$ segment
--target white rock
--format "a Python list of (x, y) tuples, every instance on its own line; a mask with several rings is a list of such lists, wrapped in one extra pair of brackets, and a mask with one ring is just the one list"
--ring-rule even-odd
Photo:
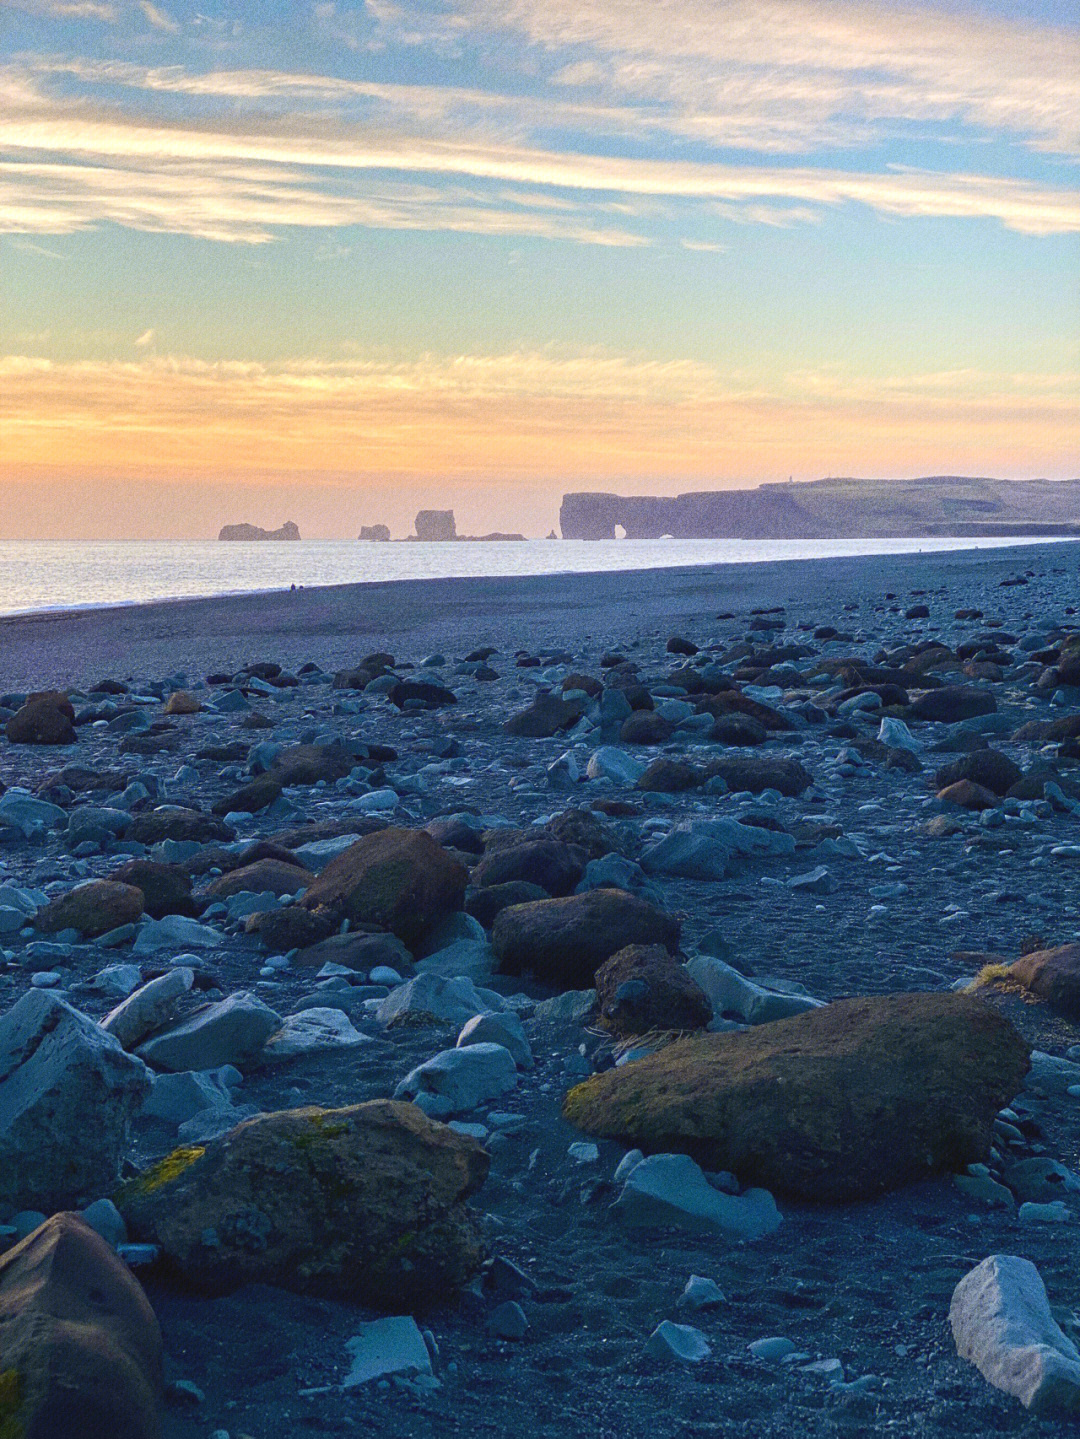
[(477, 1043), (464, 1048), (443, 1051), (416, 1068), (402, 1080), (395, 1091), (394, 1098), (416, 1099), (423, 1093), (434, 1096), (452, 1113), (471, 1110), (512, 1090), (517, 1085), (517, 1068), (512, 1055), (503, 1045), (492, 1043)]
[(232, 1096), (219, 1070), (207, 1070), (160, 1074), (155, 1076), (152, 1089), (142, 1111), (144, 1115), (164, 1121), (178, 1127), (205, 1110), (223, 1111), (232, 1107)]
[(384, 1318), (362, 1325), (358, 1333), (346, 1342), (345, 1348), (351, 1356), (351, 1368), (341, 1384), (344, 1389), (354, 1388), (390, 1374), (432, 1374), (430, 1354), (415, 1320), (408, 1315)]
[(151, 1077), (144, 1063), (130, 1055), (95, 1022), (49, 991), (35, 990), (27, 992), (0, 1020), (0, 1212), (23, 1206), (65, 1208), (84, 1195), (111, 1191), (115, 1182), (130, 1123), (150, 1091)]
[(725, 1013), (736, 1015), (747, 1024), (758, 1024), (788, 1017), (821, 1006), (822, 1002), (810, 996), (784, 993), (767, 989), (742, 975), (732, 966), (710, 955), (697, 955), (686, 962), (687, 971), (707, 996), (717, 1017)]
[(905, 722), (897, 718), (886, 716), (881, 720), (877, 737), (879, 742), (890, 748), (907, 750), (914, 754), (918, 754), (921, 748), (920, 744)]
[(165, 950), (202, 950), (216, 948), (223, 942), (222, 933), (187, 916), (171, 915), (159, 920), (146, 922), (140, 927), (132, 952), (135, 958), (158, 954)]
[(623, 750), (613, 746), (602, 746), (594, 752), (587, 763), (586, 774), (589, 779), (608, 778), (616, 783), (633, 786), (645, 771), (645, 765)]
[(207, 1005), (186, 1018), (154, 1035), (140, 1046), (138, 1055), (157, 1068), (174, 1071), (214, 1068), (228, 1064), (239, 1064), (258, 1055), (268, 1038), (282, 1028), (282, 1019), (256, 995), (248, 991), (240, 991), (217, 1003)]
[(108, 1033), (112, 1034), (126, 1050), (133, 1050), (144, 1038), (170, 1021), (174, 1015), (177, 1001), (192, 988), (194, 981), (194, 970), (184, 967), (178, 967), (144, 984), (107, 1015), (101, 1022), (101, 1027)]
[(697, 1363), (709, 1357), (711, 1349), (703, 1333), (692, 1326), (677, 1324), (664, 1319), (654, 1330), (645, 1347), (645, 1354), (652, 1359), (685, 1363)]
[(716, 1307), (726, 1302), (726, 1297), (715, 1282), (709, 1278), (692, 1274), (678, 1300), (677, 1308), (695, 1310)]
[(345, 1013), (335, 1008), (310, 1008), (286, 1018), (281, 1029), (266, 1042), (261, 1055), (264, 1062), (278, 1062), (313, 1053), (357, 1047), (372, 1042), (369, 1036), (356, 1030)]
[(1035, 1265), (1020, 1257), (992, 1254), (962, 1279), (954, 1291), (950, 1308), (950, 1322), (959, 1355), (973, 1363), (991, 1385), (1019, 1399), (1025, 1408), (1038, 1412), (1057, 1409), (1080, 1411), (1080, 1353), (1054, 1320), (1043, 1283)]
[(626, 1223), (635, 1227), (651, 1227), (672, 1224), (694, 1232), (721, 1232), (735, 1240), (756, 1241), (774, 1231), (782, 1220), (771, 1193), (763, 1189), (750, 1189), (735, 1197), (711, 1187), (699, 1165), (684, 1154), (660, 1154), (647, 1157), (633, 1168), (614, 1207), (616, 1214)]
[(456, 1047), (461, 1048), (479, 1043), (488, 1042), (501, 1045), (510, 1052), (519, 1068), (531, 1069), (533, 1065), (532, 1050), (520, 1019), (514, 1012), (508, 1010), (498, 1013), (486, 1013), (478, 1015), (467, 1021), (457, 1038)]
[(384, 1026), (401, 1014), (413, 1012), (429, 1013), (437, 1018), (460, 1025), (475, 1015), (493, 1009), (501, 1009), (501, 1000), (494, 1004), (488, 1003), (470, 980), (430, 975), (421, 975), (392, 991), (378, 1006), (376, 1017)]

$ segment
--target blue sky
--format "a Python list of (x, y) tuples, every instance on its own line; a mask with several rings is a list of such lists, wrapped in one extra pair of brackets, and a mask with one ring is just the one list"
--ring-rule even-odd
[(94, 0), (7, 0), (1, 25), (0, 348), (10, 411), (3, 463), (8, 533), (200, 533), (236, 513), (272, 522), (287, 503), (307, 533), (355, 533), (357, 523), (390, 517), (401, 530), (420, 502), (455, 503), (466, 528), (548, 529), (566, 487), (677, 491), (837, 473), (1076, 474), (1080, 388), (1080, 17), (1075, 3), (858, 5), (838, 0), (385, 0), (240, 4)]

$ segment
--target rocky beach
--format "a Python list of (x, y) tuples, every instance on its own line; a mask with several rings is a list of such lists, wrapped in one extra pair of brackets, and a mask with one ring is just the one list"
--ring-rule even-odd
[(605, 1439), (816, 1436), (1060, 1435), (1080, 1411), (1080, 631), (1077, 545), (1067, 542), (996, 550), (515, 579), (443, 580), (317, 589), (0, 620), (0, 1432), (1, 1439), (287, 1439), (308, 1434), (601, 1436)]

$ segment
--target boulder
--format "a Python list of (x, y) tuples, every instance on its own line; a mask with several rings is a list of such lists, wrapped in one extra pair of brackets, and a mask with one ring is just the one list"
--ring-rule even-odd
[(937, 799), (966, 810), (979, 811), (996, 808), (998, 804), (998, 797), (991, 791), (969, 779), (961, 779), (938, 791)]
[(907, 707), (905, 718), (940, 722), (951, 724), (996, 712), (997, 706), (993, 693), (985, 688), (961, 686), (944, 686), (924, 692)]
[(465, 897), (465, 912), (482, 924), (486, 929), (491, 927), (499, 913), (508, 907), (550, 897), (547, 891), (537, 884), (517, 880), (468, 890)]
[(75, 1213), (57, 1213), (0, 1258), (0, 1433), (7, 1439), (57, 1439), (57, 1435), (81, 1439), (160, 1439), (158, 1404), (161, 1386), (162, 1346), (157, 1319), (141, 1287), (109, 1244)]
[(188, 967), (177, 966), (136, 989), (101, 1021), (101, 1028), (115, 1038), (125, 1050), (131, 1051), (145, 1038), (172, 1020), (178, 1003), (192, 988), (194, 981), (194, 971)]
[(128, 832), (127, 839), (150, 846), (169, 840), (186, 841), (204, 844), (231, 840), (235, 837), (232, 829), (216, 816), (180, 807), (150, 811), (136, 816)]
[(304, 865), (276, 859), (264, 858), (221, 875), (212, 880), (198, 898), (204, 903), (223, 900), (243, 892), (258, 893), (271, 892), (276, 895), (294, 895), (308, 887), (315, 876)]
[(771, 1195), (763, 1189), (750, 1189), (739, 1195), (728, 1194), (710, 1185), (701, 1168), (687, 1155), (680, 1153), (653, 1154), (633, 1165), (614, 1207), (616, 1216), (627, 1226), (635, 1228), (677, 1227), (693, 1233), (712, 1234), (720, 1233), (733, 1240), (752, 1242), (772, 1233), (781, 1224), (781, 1216)]
[(712, 1019), (712, 1006), (705, 994), (682, 963), (675, 959), (663, 945), (631, 945), (613, 955), (600, 966), (595, 976), (600, 1023), (617, 1035), (641, 1035), (654, 1030), (675, 1031), (704, 1029)]
[(276, 756), (268, 772), (271, 779), (284, 787), (309, 786), (324, 781), (329, 784), (348, 775), (356, 763), (352, 756), (338, 746), (297, 744), (281, 750)]
[(1016, 1256), (993, 1254), (964, 1276), (954, 1291), (948, 1316), (959, 1356), (975, 1365), (990, 1385), (1020, 1400), (1024, 1407), (1036, 1414), (1080, 1411), (1080, 1352), (1055, 1321), (1040, 1274), (1032, 1262)]
[(709, 1168), (730, 1170), (746, 1181), (812, 1201), (843, 1201), (870, 1197), (937, 1172), (958, 1171), (988, 1156), (996, 1113), (1018, 1093), (1028, 1066), (1028, 1049), (1007, 1019), (972, 997), (955, 993), (909, 994), (841, 1001), (742, 1032), (687, 1037), (635, 1062), (591, 1078), (568, 1093), (564, 1116), (584, 1131), (652, 1152), (684, 1151)]
[(193, 1013), (154, 1034), (139, 1047), (138, 1055), (153, 1067), (175, 1072), (198, 1069), (209, 1069), (228, 1064), (241, 1066), (259, 1055), (268, 1038), (282, 1027), (282, 1019), (256, 995), (248, 991), (239, 991), (216, 1003), (207, 1004)]
[(493, 1006), (486, 994), (479, 991), (470, 979), (429, 974), (422, 974), (391, 991), (378, 1007), (376, 1017), (381, 1024), (388, 1025), (405, 1016), (420, 1015), (458, 1026), (474, 1016), (490, 1010)]
[(742, 755), (726, 755), (709, 761), (706, 772), (710, 778), (718, 776), (724, 780), (732, 792), (748, 791), (756, 794), (771, 788), (786, 797), (796, 797), (813, 783), (813, 777), (798, 760), (777, 756)]
[(592, 987), (597, 969), (607, 958), (630, 945), (661, 945), (673, 953), (678, 949), (680, 923), (638, 897), (620, 890), (604, 888), (564, 898), (538, 901), (505, 909), (496, 918), (492, 932), (493, 946), (501, 971), (513, 974), (529, 971), (547, 982), (581, 989)]
[(294, 957), (293, 964), (303, 968), (320, 968), (329, 962), (365, 975), (376, 967), (389, 967), (403, 974), (412, 968), (412, 954), (393, 934), (352, 931), (342, 935), (334, 935), (304, 948)]
[(92, 880), (77, 886), (66, 894), (53, 900), (36, 914), (35, 925), (41, 933), (54, 933), (73, 928), (91, 939), (124, 925), (137, 923), (143, 914), (144, 898), (142, 891), (134, 886), (112, 880)]
[(267, 1064), (277, 1063), (312, 1054), (356, 1048), (372, 1042), (369, 1036), (355, 1029), (344, 1012), (337, 1008), (320, 1007), (316, 1005), (286, 1017), (280, 1030), (271, 1036), (261, 1052), (260, 1059)]
[(302, 902), (310, 910), (329, 910), (351, 921), (381, 926), (395, 933), (409, 948), (415, 948), (431, 928), (449, 914), (461, 908), (469, 872), (424, 831), (392, 827), (364, 837), (334, 859), (310, 885)]
[(500, 1012), (486, 1012), (475, 1016), (467, 1021), (460, 1031), (456, 1043), (458, 1049), (481, 1043), (492, 1043), (507, 1048), (519, 1069), (531, 1069), (533, 1065), (532, 1050), (520, 1019), (511, 1009)]
[(179, 864), (161, 863), (145, 859), (132, 859), (108, 876), (113, 881), (139, 889), (143, 893), (143, 910), (154, 919), (161, 919), (173, 913), (193, 918), (200, 910), (193, 897), (191, 878)]
[(525, 837), (491, 844), (473, 871), (473, 884), (483, 887), (518, 881), (538, 886), (550, 896), (559, 897), (572, 893), (582, 876), (586, 862), (585, 851), (576, 846), (545, 838), (536, 839)]
[(283, 793), (283, 784), (270, 773), (263, 773), (214, 804), (213, 811), (215, 815), (225, 815), (233, 812), (255, 814), (272, 805)]
[(512, 1090), (517, 1085), (517, 1066), (511, 1053), (500, 1043), (479, 1041), (463, 1047), (442, 1051), (412, 1070), (395, 1088), (394, 1099), (412, 1099), (434, 1117), (447, 1118), (456, 1113), (472, 1111)]
[(11, 744), (64, 745), (76, 742), (77, 734), (74, 725), (74, 711), (66, 694), (58, 692), (44, 692), (31, 695), (18, 711), (7, 721), (5, 732)]
[(584, 712), (581, 703), (564, 701), (561, 697), (548, 693), (542, 693), (525, 709), (512, 716), (504, 723), (503, 728), (506, 733), (515, 737), (534, 738), (550, 738), (575, 724)]
[(1008, 976), (1048, 1004), (1053, 1010), (1072, 1020), (1080, 1019), (1080, 945), (1074, 942), (1044, 950), (1035, 951), (1024, 956), (1009, 967)]
[(464, 1203), (486, 1179), (489, 1158), (477, 1141), (429, 1120), (415, 1105), (378, 1100), (337, 1110), (306, 1108), (259, 1115), (206, 1144), (179, 1150), (121, 1189), (117, 1202), (132, 1235), (160, 1245), (165, 1264), (186, 1283), (214, 1293), (247, 1283), (269, 1283), (399, 1312), (445, 1300), (475, 1272), (483, 1256), (477, 1226)]
[(170, 695), (164, 707), (164, 714), (171, 716), (186, 716), (195, 714), (200, 712), (202, 708), (201, 702), (194, 694), (184, 690), (177, 690)]
[(797, 992), (798, 986), (792, 986), (791, 990), (775, 990), (759, 984), (746, 977), (731, 965), (711, 954), (699, 954), (688, 961), (685, 968), (707, 997), (715, 1016), (732, 1016), (744, 1023), (754, 1025), (789, 1017), (820, 1006), (822, 1002), (809, 995)]
[(752, 856), (786, 856), (794, 854), (796, 846), (794, 837), (782, 831), (741, 823), (728, 817), (710, 820), (685, 820), (675, 825), (669, 833), (646, 848), (641, 857), (641, 866), (647, 873), (706, 881), (719, 881), (739, 867), (743, 860)]
[(115, 1038), (50, 991), (32, 988), (0, 1018), (0, 1211), (21, 1208), (52, 1209), (69, 1205), (83, 1197), (108, 1192), (115, 1181), (131, 1121), (148, 1095), (152, 1079), (144, 1064), (126, 1053)]
[(934, 778), (934, 786), (939, 792), (962, 780), (970, 781), (999, 796), (1003, 796), (1022, 779), (1023, 773), (1019, 765), (999, 751), (988, 748), (974, 751), (938, 769)]
[(695, 766), (681, 761), (661, 756), (653, 760), (637, 780), (636, 788), (643, 791), (658, 793), (677, 793), (699, 787), (704, 779), (701, 770)]
[(625, 720), (620, 729), (620, 738), (623, 743), (646, 745), (664, 744), (670, 739), (673, 727), (670, 722), (653, 710), (635, 710)]

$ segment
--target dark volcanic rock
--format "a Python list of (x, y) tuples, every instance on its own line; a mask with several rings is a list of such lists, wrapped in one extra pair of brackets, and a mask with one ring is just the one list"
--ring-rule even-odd
[(515, 880), (539, 886), (550, 896), (560, 897), (571, 893), (582, 877), (587, 859), (585, 850), (553, 839), (524, 837), (502, 839), (496, 830), (494, 839), (473, 871), (473, 883), (481, 887), (501, 885)]
[(454, 705), (458, 702), (456, 695), (445, 687), (432, 682), (416, 681), (401, 681), (389, 691), (389, 698), (394, 705), (400, 709), (409, 703), (419, 704), (429, 709)]
[(217, 841), (231, 841), (235, 836), (235, 832), (218, 817), (198, 811), (178, 808), (150, 812), (137, 815), (128, 831), (127, 838), (150, 846), (168, 839), (208, 844)]
[(564, 1107), (566, 1118), (588, 1132), (652, 1152), (685, 1151), (708, 1168), (730, 1170), (743, 1181), (808, 1200), (832, 1202), (867, 1198), (934, 1173), (955, 1172), (988, 1156), (996, 1113), (1017, 1094), (1028, 1067), (1028, 1049), (1007, 1019), (975, 998), (948, 992), (844, 1000), (740, 1033), (709, 1034), (681, 1040), (644, 1059), (594, 1077), (570, 1092)]
[(625, 743), (647, 745), (665, 744), (670, 739), (672, 732), (672, 724), (654, 711), (648, 710), (636, 710), (623, 721), (620, 731), (620, 739)]
[(311, 884), (302, 902), (307, 909), (331, 911), (343, 918), (384, 927), (396, 934), (412, 950), (435, 924), (460, 907), (468, 881), (467, 869), (449, 856), (426, 831), (392, 827), (362, 839), (334, 859)]
[(53, 900), (37, 913), (34, 926), (42, 933), (55, 933), (69, 928), (77, 930), (88, 937), (93, 938), (125, 925), (138, 922), (144, 910), (144, 897), (141, 890), (129, 884), (110, 880), (92, 880), (77, 886), (66, 894)]
[(107, 1242), (77, 1215), (66, 1212), (53, 1215), (0, 1259), (0, 1435), (12, 1439), (159, 1439), (158, 1401), (161, 1387), (162, 1345), (157, 1319), (138, 1282)]
[(917, 698), (907, 707), (906, 718), (953, 723), (996, 712), (997, 706), (993, 693), (986, 689), (957, 686), (945, 686), (939, 689), (928, 691)]
[(242, 892), (260, 893), (270, 891), (277, 895), (294, 894), (308, 887), (314, 878), (313, 873), (297, 861), (287, 861), (277, 858), (262, 858), (214, 878), (198, 898), (206, 903), (225, 899)]
[(575, 724), (582, 714), (581, 704), (566, 701), (553, 694), (539, 694), (530, 706), (509, 718), (503, 726), (506, 733), (516, 737), (533, 738), (549, 738)]
[(202, 908), (194, 901), (190, 876), (180, 865), (156, 862), (144, 859), (133, 859), (108, 876), (111, 880), (138, 888), (142, 892), (145, 912), (157, 920), (169, 914), (179, 914), (194, 917)]
[(74, 710), (66, 694), (59, 692), (41, 692), (29, 696), (25, 704), (7, 721), (5, 733), (12, 744), (50, 745), (65, 745), (75, 742), (77, 736), (74, 726)]
[(653, 759), (638, 780), (636, 788), (643, 791), (662, 793), (677, 793), (699, 787), (703, 781), (702, 771), (694, 765), (665, 757)]
[(431, 1121), (414, 1104), (377, 1100), (336, 1110), (309, 1108), (257, 1115), (208, 1145), (179, 1150), (123, 1189), (117, 1199), (132, 1232), (161, 1246), (167, 1266), (187, 1284), (219, 1292), (247, 1283), (271, 1283), (399, 1313), (449, 1299), (479, 1266), (482, 1254), (479, 1231), (465, 1203), (487, 1178), (488, 1156), (477, 1141)]
[(676, 959), (661, 945), (632, 945), (613, 955), (601, 965), (596, 975), (597, 1002), (602, 1024), (617, 1035), (639, 1035), (654, 1031), (676, 1031), (704, 1029), (713, 1017), (712, 1005), (681, 962)]
[(300, 744), (286, 748), (277, 755), (268, 772), (270, 778), (285, 787), (310, 786), (322, 781), (332, 783), (350, 773), (355, 763), (351, 755), (336, 746)]
[(405, 976), (412, 968), (412, 954), (397, 937), (388, 933), (367, 933), (352, 931), (345, 934), (335, 935), (304, 948), (294, 957), (294, 964), (304, 968), (320, 968), (327, 963), (333, 963), (365, 974), (377, 966), (389, 966)]
[(747, 755), (732, 755), (710, 760), (707, 766), (707, 775), (722, 777), (732, 792), (748, 791), (755, 794), (773, 788), (786, 797), (795, 797), (814, 782), (812, 776), (799, 761), (782, 757)]
[(257, 777), (228, 796), (216, 802), (213, 807), (213, 812), (217, 815), (226, 815), (232, 812), (243, 813), (257, 813), (272, 804), (282, 793), (282, 783), (271, 774), (267, 773)]
[(466, 892), (464, 909), (486, 928), (491, 928), (497, 915), (507, 908), (549, 898), (548, 892), (538, 885), (518, 880), (480, 888), (471, 888)]
[(565, 898), (539, 901), (504, 909), (495, 920), (491, 939), (502, 972), (514, 974), (528, 971), (550, 983), (585, 989), (593, 985), (597, 969), (609, 956), (630, 945), (661, 945), (673, 953), (678, 949), (680, 923), (637, 897), (620, 890), (604, 888)]
[(975, 751), (940, 768), (935, 775), (934, 782), (936, 790), (943, 790), (961, 780), (969, 780), (997, 795), (1005, 795), (1022, 777), (1022, 771), (1016, 763), (999, 751), (988, 749)]

